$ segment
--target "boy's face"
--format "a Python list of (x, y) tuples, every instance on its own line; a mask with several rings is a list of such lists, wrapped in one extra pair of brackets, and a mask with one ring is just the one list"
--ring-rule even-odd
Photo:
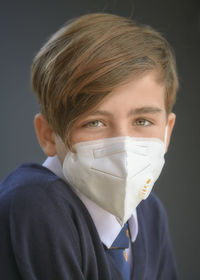
[[(97, 109), (95, 112), (88, 115), (79, 120), (75, 125), (71, 135), (72, 143), (73, 144), (85, 141), (121, 136), (142, 137), (151, 137), (158, 138), (164, 141), (165, 131), (166, 125), (168, 125), (168, 143), (172, 131), (175, 120), (175, 115), (172, 113), (167, 116), (165, 108), (165, 88), (155, 80), (155, 76), (154, 73), (149, 73), (138, 79), (116, 88), (104, 101)], [(59, 157), (62, 161), (66, 153), (66, 149), (64, 152), (57, 144), (57, 149)]]
[[(96, 111), (87, 115), (78, 121), (75, 125), (71, 135), (72, 144), (76, 143), (104, 138), (123, 136), (140, 137), (151, 137), (158, 138), (164, 141), (166, 124), (168, 126), (167, 139), (167, 144), (168, 146), (175, 120), (175, 116), (172, 112), (167, 116), (165, 108), (165, 90), (164, 86), (158, 83), (155, 78), (155, 74), (152, 72), (141, 77), (122, 86), (117, 87), (99, 106)], [(56, 153), (62, 163), (67, 152), (60, 138), (55, 137), (55, 145)]]

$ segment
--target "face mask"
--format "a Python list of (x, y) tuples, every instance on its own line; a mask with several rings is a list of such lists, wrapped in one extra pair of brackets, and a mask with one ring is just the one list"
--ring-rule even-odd
[(63, 173), (66, 178), (74, 190), (83, 194), (101, 207), (115, 216), (122, 226), (130, 217), (137, 206), (142, 200), (147, 198), (155, 182), (159, 176), (163, 167), (164, 163), (165, 144), (160, 139), (150, 138), (136, 138), (125, 136), (123, 137), (107, 138), (93, 141), (83, 142), (74, 145), (75, 153), (68, 151), (63, 164)]

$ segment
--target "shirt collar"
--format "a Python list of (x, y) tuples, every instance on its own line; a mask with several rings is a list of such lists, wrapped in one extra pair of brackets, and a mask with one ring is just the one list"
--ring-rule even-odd
[[(108, 248), (110, 247), (115, 239), (119, 233), (121, 229), (121, 227), (114, 215), (113, 215), (99, 206), (91, 200), (81, 193), (77, 193), (77, 194), (86, 207), (91, 216), (96, 227), (98, 233), (103, 244)], [(57, 156), (53, 156), (55, 157), (48, 157), (44, 163), (43, 162), (43, 166), (44, 166), (50, 170), (56, 175), (61, 178), (65, 181), (67, 181), (67, 180), (64, 176), (62, 171), (62, 167), (59, 160)], [(138, 232), (138, 225), (137, 214), (136, 209), (131, 216), (128, 222), (130, 231), (131, 239), (133, 243), (136, 239)]]

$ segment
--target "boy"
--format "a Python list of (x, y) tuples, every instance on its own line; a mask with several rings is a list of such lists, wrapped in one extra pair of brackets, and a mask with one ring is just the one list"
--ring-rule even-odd
[(0, 254), (1, 265), (0, 270), (3, 279), (25, 279), (30, 280), (93, 279), (177, 279), (175, 264), (170, 241), (165, 211), (157, 197), (150, 192), (163, 167), (164, 155), (168, 147), (176, 116), (171, 111), (175, 100), (178, 83), (174, 57), (168, 44), (161, 35), (149, 27), (137, 25), (130, 20), (119, 16), (106, 14), (90, 14), (81, 17), (61, 29), (44, 45), (35, 58), (32, 67), (32, 84), (41, 106), (41, 113), (36, 116), (34, 122), (39, 142), (43, 150), (48, 157), (43, 166), (36, 164), (24, 164), (9, 175), (1, 185), (0, 192), (1, 249)]

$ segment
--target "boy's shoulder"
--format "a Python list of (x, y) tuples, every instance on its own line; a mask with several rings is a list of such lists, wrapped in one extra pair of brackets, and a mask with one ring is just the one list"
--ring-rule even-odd
[[(9, 268), (10, 258), (15, 257), (22, 271), (25, 269), (29, 270), (36, 267), (42, 267), (41, 270), (46, 275), (51, 275), (44, 278), (49, 280), (52, 276), (50, 271), (57, 273), (63, 264), (62, 260), (67, 260), (62, 268), (68, 266), (62, 271), (70, 271), (74, 269), (75, 265), (82, 263), (81, 248), (81, 243), (86, 248), (93, 245), (91, 239), (94, 238), (99, 241), (98, 237), (93, 224), (85, 207), (77, 196), (76, 196), (67, 183), (55, 175), (49, 169), (37, 164), (25, 164), (13, 171), (0, 185), (0, 219), (1, 223), (0, 232), (0, 245), (1, 249), (0, 258), (4, 255)], [(95, 232), (95, 237), (90, 236), (90, 231)], [(51, 266), (49, 271), (44, 271), (44, 267), (48, 267)], [(67, 276), (63, 274), (60, 278), (65, 279)], [(79, 266), (74, 274), (78, 275)], [(47, 262), (49, 265), (40, 265)], [(70, 253), (73, 249), (73, 255)], [(54, 258), (55, 262), (51, 263)]]
[(17, 213), (21, 211), (27, 211), (31, 214), (44, 215), (46, 215), (51, 212), (54, 213), (59, 211), (63, 211), (69, 208), (73, 208), (77, 211), (80, 206), (80, 201), (71, 189), (68, 184), (49, 170), (41, 165), (34, 163), (28, 163), (20, 166), (11, 173), (8, 176), (5, 180), (0, 183), (0, 211), (12, 211), (13, 214), (13, 208)]
[(148, 223), (148, 220), (151, 224), (152, 222), (153, 221), (157, 221), (157, 223), (165, 223), (167, 219), (167, 216), (166, 211), (162, 203), (157, 195), (153, 192), (152, 191), (147, 199), (142, 201), (137, 208), (138, 217), (139, 216), (143, 219)]
[[(48, 231), (48, 236), (54, 240), (54, 236), (60, 236), (61, 239), (77, 240), (84, 230), (88, 231), (87, 227), (95, 228), (85, 206), (67, 183), (53, 173), (48, 169), (40, 165), (30, 163), (32, 164), (24, 164), (12, 172), (0, 185), (0, 217), (4, 230), (8, 230), (12, 232), (20, 232), (22, 236), (30, 236), (31, 233), (40, 236), (41, 234), (45, 235)], [(59, 228), (59, 234), (57, 231)]]
[(167, 218), (167, 216), (166, 211), (162, 203), (156, 194), (152, 192), (147, 199), (142, 201), (137, 208), (138, 226), (139, 224), (140, 234), (141, 232), (139, 240), (140, 239), (146, 240), (146, 245), (147, 243), (149, 247), (152, 247), (152, 251), (155, 250), (156, 246), (158, 246), (169, 241), (168, 216)]
[(0, 194), (4, 193), (5, 192), (10, 192), (18, 189), (18, 187), (27, 185), (27, 187), (33, 184), (37, 184), (48, 183), (55, 180), (56, 176), (49, 170), (41, 165), (36, 163), (24, 163), (10, 173), (0, 184)]
[(65, 182), (47, 168), (39, 164), (35, 163), (24, 163), (17, 168), (13, 171), (1, 182), (0, 183), (0, 197), (7, 194), (21, 192), (21, 190), (26, 191), (26, 188), (30, 192), (35, 192), (41, 189), (45, 190), (47, 187), (50, 188), (54, 185), (52, 184), (58, 183), (63, 186), (64, 186), (68, 183)]
[[(155, 192), (152, 191), (147, 199), (142, 201), (141, 204), (142, 207), (145, 208), (150, 208), (158, 211), (158, 212), (162, 211), (162, 212), (164, 211), (165, 213), (165, 209), (163, 205), (163, 204), (160, 199)], [(145, 202), (146, 200), (146, 204)]]
[(53, 173), (41, 165), (33, 163), (27, 163), (20, 166), (9, 174), (5, 179), (5, 180), (0, 183), (0, 200), (21, 198), (27, 199), (30, 197), (34, 198), (36, 196), (45, 192), (46, 188), (51, 188), (52, 183), (57, 181), (58, 179)]

